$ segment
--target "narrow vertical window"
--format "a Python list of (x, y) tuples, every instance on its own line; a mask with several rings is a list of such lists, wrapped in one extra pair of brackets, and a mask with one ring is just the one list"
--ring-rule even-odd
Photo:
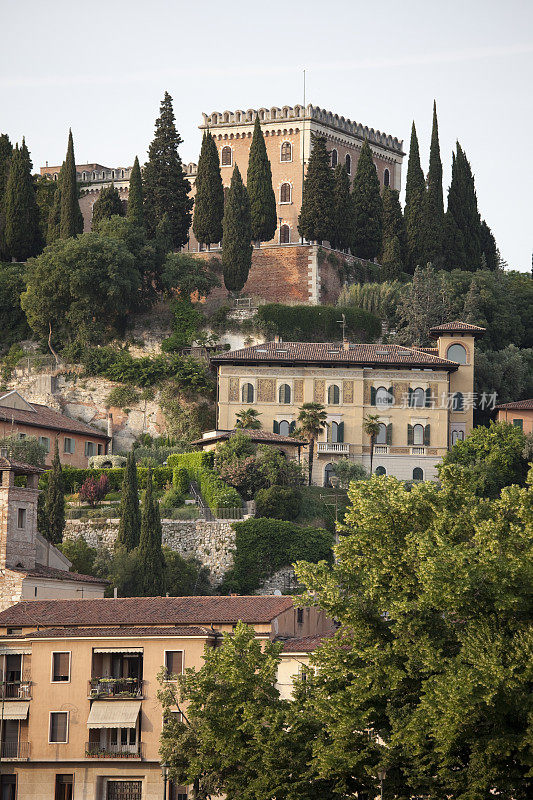
[(280, 157), (280, 162), (288, 162), (292, 161), (292, 146), (290, 142), (283, 142), (281, 146)]
[(384, 171), (384, 185), (385, 187), (389, 187), (390, 185), (390, 174), (389, 169), (386, 168)]
[(232, 166), (232, 150), (230, 146), (223, 146), (221, 153), (221, 166)]

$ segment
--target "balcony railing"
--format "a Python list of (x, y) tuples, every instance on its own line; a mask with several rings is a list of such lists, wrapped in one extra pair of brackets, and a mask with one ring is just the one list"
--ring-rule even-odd
[(18, 700), (23, 699), (31, 699), (31, 681), (22, 680), (20, 681), (11, 681), (4, 684), (0, 684), (0, 700), (9, 700), (14, 699)]
[(93, 699), (134, 698), (142, 698), (143, 694), (143, 680), (138, 678), (94, 678), (88, 681), (88, 696)]
[(317, 450), (319, 454), (323, 453), (328, 454), (349, 454), (349, 443), (329, 442), (317, 442)]
[(5, 741), (1, 742), (0, 749), (2, 759), (9, 760), (26, 760), (30, 758), (31, 745), (30, 741), (16, 742)]
[(91, 758), (114, 759), (143, 758), (143, 743), (139, 742), (133, 745), (129, 745), (115, 744), (117, 745), (107, 744), (103, 745), (99, 742), (87, 742), (85, 748), (85, 758)]
[(411, 449), (411, 455), (425, 455), (427, 449), (423, 446), (412, 446)]
[(375, 445), (374, 448), (374, 454), (377, 455), (389, 454), (389, 449), (388, 445)]

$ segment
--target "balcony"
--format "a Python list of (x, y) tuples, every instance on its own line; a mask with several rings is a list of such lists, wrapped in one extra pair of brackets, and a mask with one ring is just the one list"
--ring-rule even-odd
[(143, 743), (139, 742), (132, 744), (111, 744), (109, 743), (103, 744), (99, 742), (87, 742), (85, 748), (85, 757), (99, 759), (139, 759), (143, 757)]
[(139, 678), (109, 678), (94, 678), (88, 681), (88, 697), (91, 699), (126, 699), (131, 698), (138, 699), (142, 699), (143, 695), (143, 680)]
[(31, 747), (31, 743), (28, 741), (17, 742), (3, 741), (0, 745), (1, 758), (5, 760), (28, 760), (30, 757)]
[(317, 450), (318, 454), (327, 454), (348, 455), (350, 446), (348, 443), (330, 442), (317, 442)]
[(426, 448), (423, 446), (412, 446), (411, 449), (411, 455), (416, 456), (422, 456), (426, 454)]
[(374, 448), (374, 455), (384, 455), (389, 453), (389, 446), (387, 445), (375, 445)]
[(9, 681), (3, 684), (0, 684), (0, 700), (27, 700), (31, 699), (31, 681), (27, 680), (19, 680), (17, 681)]

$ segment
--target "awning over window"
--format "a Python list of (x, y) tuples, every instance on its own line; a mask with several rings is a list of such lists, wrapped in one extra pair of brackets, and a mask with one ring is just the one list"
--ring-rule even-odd
[(14, 646), (12, 647), (0, 647), (0, 655), (28, 655), (32, 653), (31, 647), (21, 647)]
[(102, 647), (98, 648), (93, 648), (93, 652), (96, 654), (143, 654), (143, 647)]
[(27, 719), (30, 705), (29, 701), (7, 701), (4, 703), (3, 718), (5, 720), (23, 720)]
[(137, 720), (141, 707), (141, 701), (134, 701), (94, 701), (92, 705), (87, 723), (87, 728), (136, 728)]

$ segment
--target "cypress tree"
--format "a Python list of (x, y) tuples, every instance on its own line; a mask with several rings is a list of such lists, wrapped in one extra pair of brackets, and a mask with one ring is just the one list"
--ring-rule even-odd
[(301, 236), (308, 241), (321, 243), (326, 239), (329, 243), (334, 235), (333, 226), (334, 182), (333, 173), (330, 166), (330, 158), (326, 147), (326, 143), (323, 137), (312, 134), (312, 148), (308, 163), (303, 189), (303, 198), (298, 223), (298, 230)]
[(459, 230), (462, 234), (466, 261), (464, 268), (473, 271), (479, 269), (481, 261), (481, 222), (478, 210), (474, 179), (469, 162), (458, 141), (456, 147), (457, 151), (452, 160), (452, 173), (451, 182), (448, 194), (448, 210), (452, 215)]
[(236, 292), (241, 291), (245, 284), (250, 270), (252, 253), (251, 236), (251, 220), (250, 203), (246, 188), (243, 184), (239, 169), (235, 166), (226, 199), (223, 220), (222, 258), (223, 273), (225, 286), (229, 291)]
[(258, 242), (271, 240), (274, 236), (277, 226), (277, 214), (276, 201), (272, 185), (272, 178), (271, 165), (267, 155), (265, 142), (258, 115), (256, 115), (252, 142), (250, 148), (247, 175), (247, 189), (250, 201), (251, 215), (252, 240)]
[(173, 247), (177, 249), (181, 247), (187, 242), (191, 220), (191, 211), (194, 201), (189, 197), (190, 183), (186, 178), (178, 151), (182, 139), (176, 129), (171, 97), (166, 91), (160, 107), (160, 116), (156, 121), (154, 138), (149, 148), (148, 157), (143, 176), (144, 186), (144, 201), (145, 223), (149, 232), (153, 236), (160, 220), (166, 212), (170, 221)]
[(484, 317), (479, 287), (475, 279), (472, 279), (468, 293), (466, 296), (463, 311), (461, 317), (464, 321), (470, 324), (482, 325), (487, 323)]
[(382, 192), (383, 214), (383, 247), (381, 257), (381, 263), (384, 264), (385, 253), (390, 241), (394, 238), (398, 238), (399, 256), (401, 264), (401, 270), (406, 272), (407, 256), (407, 235), (404, 217), (402, 211), (398, 192), (390, 187), (384, 187)]
[(197, 173), (193, 223), (193, 231), (198, 242), (207, 245), (208, 250), (211, 244), (220, 242), (222, 238), (222, 222), (224, 211), (224, 194), (218, 152), (214, 139), (207, 130), (203, 137)]
[(7, 134), (1, 134), (0, 137), (0, 260), (7, 260), (9, 257), (6, 248), (3, 234), (5, 225), (4, 200), (5, 192), (9, 171), (13, 148)]
[(61, 171), (60, 210), (60, 238), (69, 238), (83, 232), (83, 217), (79, 206), (76, 170), (72, 132), (69, 128), (69, 134), (66, 158)]
[(434, 100), (432, 131), (430, 150), (429, 167), (427, 178), (427, 189), (425, 194), (424, 217), (424, 232), (423, 255), (425, 263), (430, 262), (435, 266), (443, 267), (444, 210), (442, 179), (442, 166), (440, 151), (436, 105)]
[(451, 212), (447, 211), (445, 214), (444, 223), (443, 248), (443, 258), (445, 269), (450, 270), (457, 269), (466, 270), (466, 259), (463, 235), (459, 229)]
[(138, 158), (136, 155), (130, 175), (126, 218), (134, 225), (142, 228), (144, 225), (143, 194), (142, 177)]
[(54, 544), (58, 544), (62, 541), (63, 533), (65, 526), (65, 500), (64, 483), (58, 447), (58, 439), (56, 438), (53, 458), (44, 495), (44, 529), (40, 531), (46, 538)]
[(382, 245), (383, 221), (383, 206), (377, 173), (368, 141), (365, 140), (358, 161), (352, 189), (352, 198), (354, 218), (354, 233), (352, 247), (354, 254), (360, 258), (373, 259), (379, 255)]
[(147, 477), (147, 483), (142, 510), (140, 539), (138, 553), (139, 591), (142, 596), (152, 596), (165, 595), (165, 562), (162, 547), (162, 530), (158, 503), (153, 494), (152, 472), (150, 468)]
[(4, 199), (4, 207), (5, 219), (4, 236), (5, 246), (10, 258), (20, 262), (38, 254), (42, 248), (42, 242), (39, 224), (39, 212), (31, 173), (32, 163), (24, 139), (21, 147), (16, 146), (11, 159), (8, 179)]
[(480, 240), (482, 255), (485, 261), (485, 268), (492, 271), (498, 270), (499, 263), (498, 250), (495, 239), (490, 228), (487, 224), (485, 220), (481, 220), (480, 236)]
[(119, 513), (120, 517), (119, 528), (116, 542), (116, 546), (123, 546), (128, 551), (135, 549), (139, 544), (140, 539), (141, 519), (139, 502), (137, 468), (134, 452), (130, 451), (127, 457), (121, 490), (121, 497)]
[(401, 256), (401, 248), (398, 236), (395, 235), (388, 238), (385, 244), (382, 256), (381, 269), (381, 276), (383, 280), (392, 281), (396, 280), (400, 277), (403, 270), (403, 264)]
[(46, 242), (48, 246), (55, 241), (60, 238), (61, 204), (61, 182), (64, 166), (64, 162), (59, 174), (52, 204), (47, 223), (47, 229)]
[(98, 198), (93, 206), (92, 228), (95, 232), (98, 228), (99, 221), (107, 219), (115, 215), (124, 216), (124, 208), (118, 191), (112, 183), (110, 186), (106, 187), (101, 190)]
[(353, 237), (353, 209), (352, 200), (350, 192), (350, 179), (344, 165), (338, 164), (335, 169), (334, 178), (333, 231), (331, 242), (331, 246), (336, 249), (342, 250), (346, 250), (350, 247)]
[(407, 272), (414, 273), (415, 267), (423, 262), (424, 222), (425, 190), (425, 181), (420, 162), (419, 148), (415, 125), (413, 121), (412, 127), (406, 184), (405, 219), (406, 223), (408, 256), (407, 263)]

